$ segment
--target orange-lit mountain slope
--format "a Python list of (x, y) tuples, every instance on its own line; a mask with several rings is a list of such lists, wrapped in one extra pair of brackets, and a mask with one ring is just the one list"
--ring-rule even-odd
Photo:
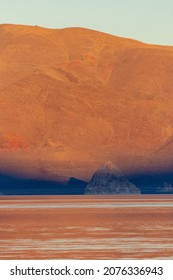
[(103, 33), (82, 28), (48, 29), (36, 26), (0, 25), (0, 169), (2, 173), (6, 170), (18, 174), (24, 174), (28, 176), (54, 178), (75, 176), (86, 180), (102, 164), (108, 160), (114, 161), (126, 172), (153, 168), (159, 163), (161, 169), (169, 155), (168, 169), (172, 163), (172, 145), (168, 143), (173, 136), (173, 47), (158, 46), (146, 44), (133, 40), (121, 38)]

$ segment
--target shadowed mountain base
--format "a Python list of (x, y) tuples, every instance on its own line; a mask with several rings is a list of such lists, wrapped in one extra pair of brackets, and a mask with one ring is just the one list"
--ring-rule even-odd
[(62, 182), (56, 182), (45, 180), (18, 178), (0, 174), (0, 194), (3, 195), (75, 195), (79, 195), (84, 193), (84, 189), (86, 185), (86, 183), (82, 181), (75, 179), (70, 179), (68, 183), (69, 184), (66, 184)]

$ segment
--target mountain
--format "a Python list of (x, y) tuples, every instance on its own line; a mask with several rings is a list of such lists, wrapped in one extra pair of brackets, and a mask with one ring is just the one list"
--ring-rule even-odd
[(85, 194), (92, 195), (100, 195), (126, 194), (139, 194), (141, 193), (140, 189), (130, 182), (127, 179), (116, 165), (109, 161), (106, 164), (95, 172), (91, 180), (85, 189)]
[(171, 172), (173, 164), (173, 155), (172, 150), (173, 144), (173, 47), (150, 45), (134, 40), (122, 38), (99, 32), (82, 28), (48, 29), (35, 26), (29, 26), (2, 24), (0, 28), (0, 166), (0, 175), (9, 174), (20, 178), (67, 182), (72, 177), (85, 181), (89, 181), (93, 173), (108, 160), (115, 162), (125, 175), (149, 173)]

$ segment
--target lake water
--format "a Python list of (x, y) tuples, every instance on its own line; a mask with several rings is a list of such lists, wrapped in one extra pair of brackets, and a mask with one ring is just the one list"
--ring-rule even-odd
[(0, 196), (0, 259), (173, 259), (173, 195), (133, 195), (127, 196), (122, 196), (13, 196)]

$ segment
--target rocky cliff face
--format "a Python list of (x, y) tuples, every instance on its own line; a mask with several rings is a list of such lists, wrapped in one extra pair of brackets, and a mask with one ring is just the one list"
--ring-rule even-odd
[(140, 189), (130, 182), (127, 179), (123, 174), (119, 168), (109, 161), (106, 165), (96, 171), (91, 180), (87, 186), (85, 190), (85, 194), (114, 194), (140, 194)]

